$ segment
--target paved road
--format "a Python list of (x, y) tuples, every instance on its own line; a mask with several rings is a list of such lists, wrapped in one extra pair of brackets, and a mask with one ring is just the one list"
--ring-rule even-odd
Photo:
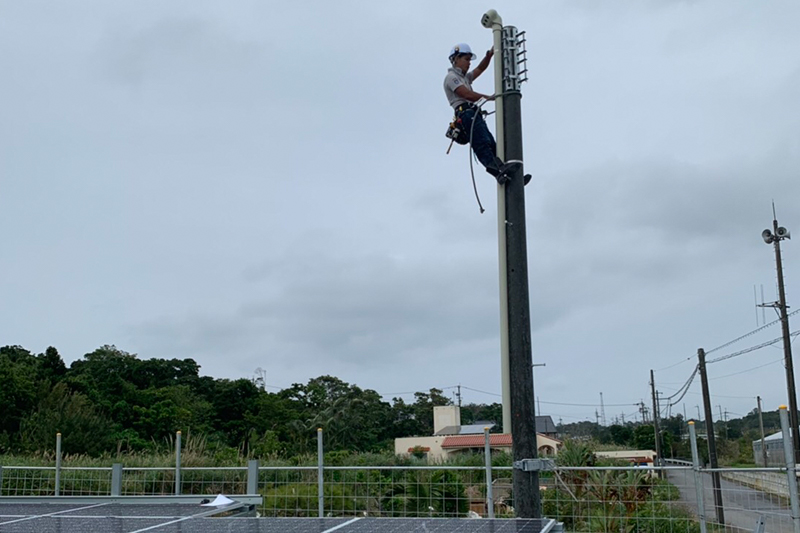
[[(778, 497), (722, 478), (721, 483), (726, 530), (733, 531), (753, 531), (760, 514), (765, 517), (765, 532), (770, 533), (794, 533), (789, 504)], [(668, 470), (667, 477), (679, 490), (683, 502), (697, 514), (697, 501), (694, 477), (694, 472), (690, 469)], [(711, 474), (701, 473), (704, 493), (704, 503), (707, 522), (716, 522), (716, 513), (714, 505), (713, 490)]]

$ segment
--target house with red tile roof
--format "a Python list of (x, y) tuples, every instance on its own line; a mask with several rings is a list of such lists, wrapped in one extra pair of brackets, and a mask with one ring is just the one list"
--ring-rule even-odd
[[(483, 453), (485, 446), (484, 427), (490, 427), (494, 424), (464, 426), (460, 426), (460, 408), (456, 406), (434, 407), (434, 436), (407, 437), (395, 439), (395, 455), (415, 455), (436, 461), (444, 460), (460, 454)], [(537, 445), (540, 456), (555, 456), (563, 443), (553, 436), (537, 433)], [(512, 436), (508, 434), (489, 433), (489, 444), (491, 453), (512, 452)]]

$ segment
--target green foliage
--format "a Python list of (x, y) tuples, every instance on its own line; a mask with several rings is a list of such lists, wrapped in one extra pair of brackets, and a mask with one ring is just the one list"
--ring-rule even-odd
[(565, 440), (562, 448), (556, 457), (556, 461), (559, 466), (580, 467), (594, 466), (596, 462), (596, 457), (592, 448), (586, 442), (571, 440)]
[(21, 426), (21, 446), (30, 451), (46, 450), (53, 447), (56, 432), (62, 432), (62, 451), (66, 454), (86, 454), (97, 455), (110, 446), (111, 420), (99, 413), (86, 396), (69, 390), (65, 384), (59, 383), (40, 401), (36, 410), (24, 420)]
[(411, 455), (412, 455), (418, 459), (422, 459), (425, 458), (427, 453), (423, 447), (419, 446), (415, 446), (411, 451)]
[(634, 433), (632, 428), (628, 426), (613, 425), (609, 427), (609, 432), (611, 440), (614, 444), (621, 446), (628, 446), (632, 444), (634, 440)]
[(634, 445), (636, 449), (643, 450), (655, 450), (655, 433), (652, 425), (639, 425), (634, 431)]
[(14, 448), (19, 442), (19, 432), (22, 421), (31, 407), (37, 404), (37, 390), (35, 358), (26, 350), (18, 346), (7, 346), (0, 348), (0, 407), (0, 436), (0, 452), (7, 452)]
[(466, 489), (458, 474), (448, 470), (436, 470), (432, 474), (428, 471), (404, 471), (400, 480), (390, 484), (388, 489), (382, 496), (380, 500), (382, 512), (385, 516), (397, 517), (406, 516), (464, 516), (469, 509), (469, 503), (466, 496)]

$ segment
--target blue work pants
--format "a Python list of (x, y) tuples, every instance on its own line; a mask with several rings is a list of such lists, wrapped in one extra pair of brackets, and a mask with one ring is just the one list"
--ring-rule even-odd
[(471, 146), (481, 164), (491, 173), (496, 173), (498, 169), (496, 158), (496, 143), (494, 138), (489, 130), (485, 121), (479, 111), (475, 108), (468, 108), (461, 112), (459, 117), (467, 135), (471, 135)]

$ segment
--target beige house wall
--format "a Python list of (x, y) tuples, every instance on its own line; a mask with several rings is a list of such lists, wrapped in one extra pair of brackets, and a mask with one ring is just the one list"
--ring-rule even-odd
[(395, 455), (410, 455), (409, 449), (416, 447), (429, 448), (427, 454), (428, 460), (442, 460), (447, 457), (447, 453), (442, 448), (441, 446), (446, 436), (432, 436), (430, 437), (408, 437), (395, 439)]
[(562, 445), (562, 441), (541, 434), (537, 434), (537, 447), (538, 455), (543, 457), (546, 456), (553, 456), (557, 454)]

